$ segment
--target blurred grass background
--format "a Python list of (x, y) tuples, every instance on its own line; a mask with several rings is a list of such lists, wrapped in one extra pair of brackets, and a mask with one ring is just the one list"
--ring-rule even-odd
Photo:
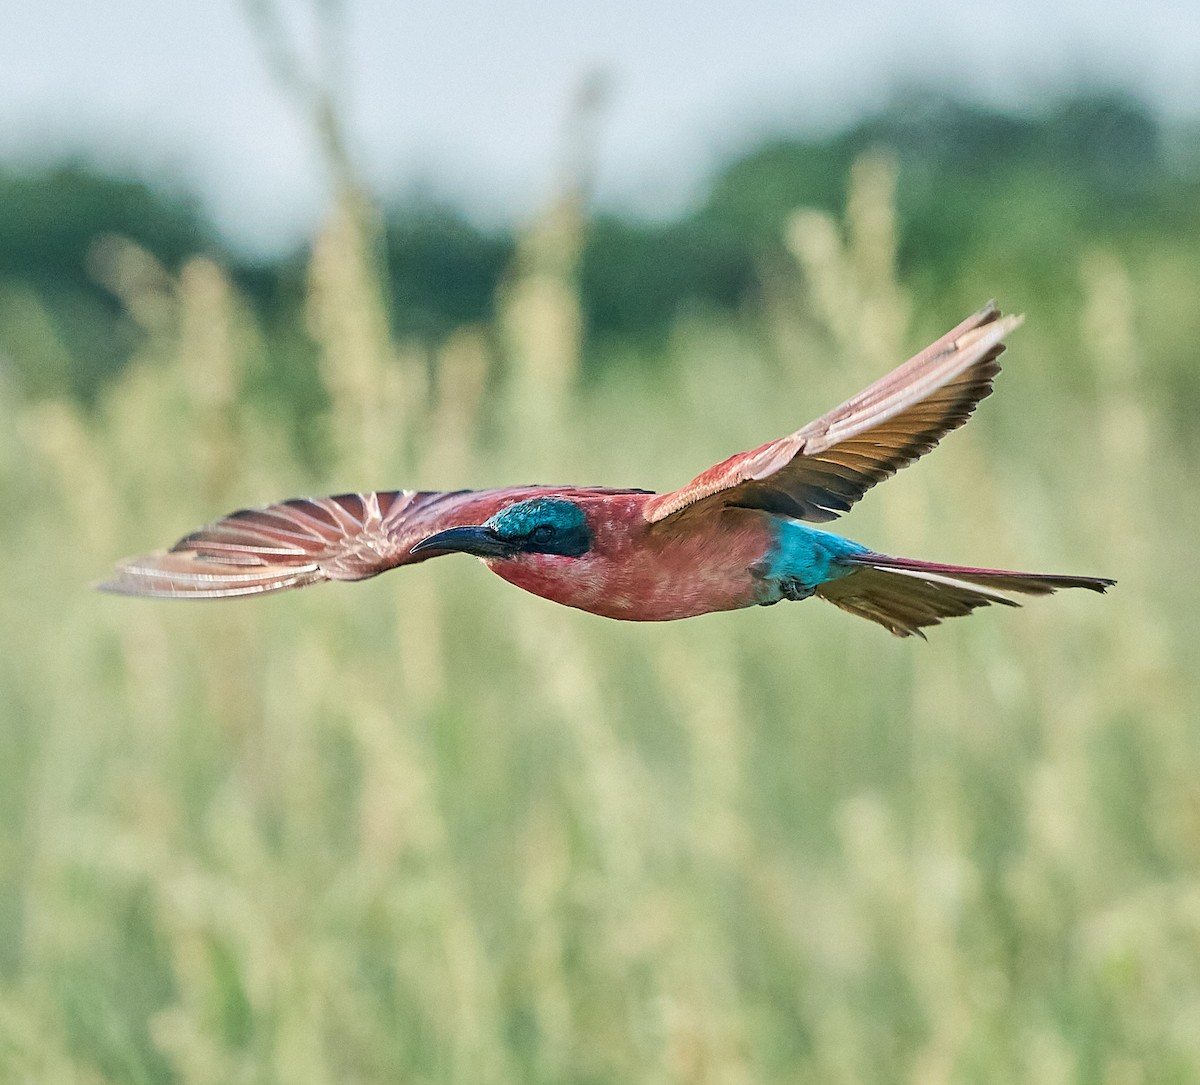
[[(374, 208), (349, 176), (312, 247), (272, 267), (239, 266), (183, 200), (76, 168), (3, 180), (9, 244), (0, 277), (0, 743), (0, 1067), (6, 1080), (96, 1082), (876, 1082), (1183, 1083), (1200, 1078), (1200, 587), (1196, 576), (1200, 187), (1152, 120), (1133, 105), (1099, 97), (1026, 119), (912, 102), (825, 141), (776, 141), (731, 164), (692, 217), (664, 225), (588, 215), (585, 162), (573, 162), (543, 214), (516, 237), (486, 236), (448, 210)], [(945, 449), (871, 494), (841, 528), (880, 550), (962, 562), (1117, 576), (1108, 598), (1070, 594), (952, 623), (915, 645), (814, 602), (647, 627), (606, 622), (517, 593), (467, 560), (448, 559), (362, 586), (321, 588), (242, 604), (169, 606), (102, 598), (86, 589), (119, 556), (165, 543), (219, 513), (292, 495), (387, 487), (454, 488), (531, 481), (674, 487), (725, 455), (795, 428), (905, 358), (992, 295), (1029, 318), (1012, 340), (997, 394)]]

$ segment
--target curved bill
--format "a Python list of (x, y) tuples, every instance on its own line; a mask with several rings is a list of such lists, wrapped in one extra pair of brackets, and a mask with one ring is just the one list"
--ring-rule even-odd
[(410, 553), (415, 554), (430, 551), (467, 553), (480, 557), (510, 557), (516, 552), (516, 548), (510, 543), (502, 539), (491, 530), (480, 525), (454, 527), (429, 536), (412, 547)]

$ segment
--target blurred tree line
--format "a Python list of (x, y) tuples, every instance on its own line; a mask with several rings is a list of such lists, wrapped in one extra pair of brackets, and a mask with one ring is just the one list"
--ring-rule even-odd
[[(691, 313), (735, 313), (754, 299), (774, 261), (783, 259), (783, 223), (796, 207), (840, 208), (851, 163), (867, 149), (885, 148), (900, 166), (897, 200), (901, 226), (901, 273), (919, 300), (938, 297), (951, 315), (998, 293), (1015, 307), (1078, 293), (1078, 262), (1057, 258), (1102, 243), (1135, 260), (1138, 251), (1173, 249), (1193, 268), (1200, 260), (1200, 143), (1193, 133), (1172, 131), (1136, 100), (1112, 93), (1070, 97), (1037, 113), (1015, 114), (926, 94), (911, 94), (843, 131), (821, 136), (775, 138), (746, 152), (717, 173), (698, 207), (672, 220), (658, 222), (602, 210), (590, 219), (579, 271), (590, 366), (631, 348), (649, 357), (678, 317)], [(74, 162), (37, 172), (0, 171), (0, 370), (11, 370), (27, 392), (91, 397), (123, 364), (136, 345), (139, 328), (107, 283), (96, 242), (114, 235), (132, 240), (170, 271), (196, 252), (210, 254), (231, 272), (268, 333), (265, 393), (304, 402), (306, 344), (298, 340), (306, 261), (302, 251), (255, 263), (219, 236), (197, 199)], [(453, 206), (392, 205), (385, 213), (385, 256), (391, 290), (390, 311), (396, 335), (433, 344), (464, 323), (489, 321), (499, 285), (517, 250), (513, 232), (483, 230)]]

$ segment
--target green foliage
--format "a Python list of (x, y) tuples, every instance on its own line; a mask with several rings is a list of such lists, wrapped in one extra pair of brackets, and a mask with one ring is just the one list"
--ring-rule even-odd
[[(1132, 258), (1149, 248), (1173, 251), (1193, 265), (1198, 257), (1191, 241), (1200, 230), (1200, 176), (1181, 167), (1189, 155), (1145, 108), (1119, 95), (1097, 94), (1067, 99), (1038, 113), (1019, 115), (928, 95), (912, 94), (842, 132), (804, 138), (783, 135), (747, 151), (717, 173), (701, 206), (671, 222), (644, 221), (608, 211), (589, 222), (579, 277), (582, 311), (589, 337), (589, 370), (632, 351), (653, 356), (680, 315), (734, 312), (759, 296), (764, 269), (778, 266), (783, 222), (799, 206), (832, 211), (839, 206), (850, 163), (866, 152), (885, 150), (899, 162), (898, 207), (903, 227), (900, 261), (906, 279), (928, 304), (952, 291), (969, 307), (982, 291), (1027, 297), (1072, 292), (1075, 268), (1057, 255), (1101, 242)], [(289, 369), (303, 300), (303, 253), (253, 264), (220, 242), (192, 202), (173, 193), (75, 167), (0, 178), (0, 349), (25, 363), (20, 379), (35, 394), (69, 390), (88, 399), (137, 350), (138, 329), (125, 316), (88, 255), (98, 237), (114, 233), (133, 240), (169, 270), (196, 250), (216, 254), (255, 308), (267, 334), (267, 394), (293, 406), (302, 425), (320, 405), (306, 367)], [(504, 270), (515, 257), (515, 237), (481, 230), (454, 209), (427, 203), (403, 203), (389, 210), (382, 250), (388, 272), (388, 308), (394, 334), (432, 347), (464, 324), (490, 322)], [(29, 298), (36, 299), (50, 334), (27, 311)]]
[(580, 274), (580, 288), (592, 333), (608, 345), (625, 338), (658, 346), (675, 320), (689, 313), (735, 310), (745, 299), (754, 277), (754, 254), (742, 238), (689, 221), (665, 226), (604, 215), (590, 223)]
[[(0, 175), (0, 317), (0, 347), (22, 365), (21, 378), (33, 392), (71, 392), (90, 397), (101, 382), (118, 370), (135, 346), (136, 332), (122, 317), (117, 300), (89, 274), (89, 255), (97, 239), (113, 233), (144, 245), (169, 267), (210, 246), (213, 239), (195, 204), (186, 198), (131, 180), (109, 176), (76, 164), (30, 173)], [(28, 315), (24, 299), (32, 294), (37, 300), (41, 318)], [(28, 320), (40, 321), (29, 330)]]
[(437, 341), (464, 324), (490, 321), (494, 315), (494, 300), (501, 276), (515, 254), (512, 237), (486, 235), (453, 210), (417, 206), (393, 211), (389, 217), (386, 234), (386, 261), (391, 290), (391, 305), (397, 333)]
[(0, 235), (5, 239), (0, 251), (0, 272), (50, 280), (65, 278), (82, 285), (90, 246), (98, 234), (116, 233), (146, 246), (162, 261), (176, 267), (183, 259), (205, 249), (212, 239), (193, 201), (140, 182), (98, 173), (79, 164), (32, 173), (0, 175)]

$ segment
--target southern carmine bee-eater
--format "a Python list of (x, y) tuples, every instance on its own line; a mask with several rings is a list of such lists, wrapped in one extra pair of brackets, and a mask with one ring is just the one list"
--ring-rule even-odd
[(992, 603), (1016, 606), (1009, 593), (1040, 595), (1073, 586), (1102, 592), (1115, 581), (1097, 577), (1039, 574), (957, 566), (886, 555), (806, 524), (836, 519), (873, 486), (934, 447), (945, 434), (963, 424), (992, 387), (1004, 339), (1021, 321), (987, 305), (899, 368), (798, 431), (717, 464), (674, 492), (559, 486), (527, 486), (460, 492), (387, 491), (290, 500), (264, 508), (239, 511), (180, 540), (172, 549), (122, 561), (102, 589), (129, 595), (197, 599), (260, 595), (329, 580), (365, 580), (389, 569), (456, 552), (475, 555), (498, 576), (536, 595), (607, 618), (657, 622), (817, 595), (900, 636), (921, 635), (922, 628)]

